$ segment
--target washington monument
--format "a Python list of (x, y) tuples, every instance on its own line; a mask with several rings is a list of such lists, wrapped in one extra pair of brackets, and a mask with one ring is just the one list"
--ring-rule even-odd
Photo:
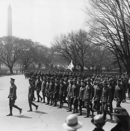
[(8, 36), (12, 36), (12, 10), (11, 5), (9, 5), (8, 10), (8, 21), (7, 30), (7, 34)]

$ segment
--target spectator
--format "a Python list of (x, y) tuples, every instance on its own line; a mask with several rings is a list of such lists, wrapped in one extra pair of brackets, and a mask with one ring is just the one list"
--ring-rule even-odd
[(68, 131), (78, 131), (76, 130), (82, 127), (82, 123), (78, 121), (78, 119), (77, 115), (73, 114), (70, 114), (66, 119), (65, 123), (63, 125), (64, 129), (66, 129)]
[(130, 120), (128, 112), (126, 111), (127, 110), (121, 107), (118, 107), (114, 109), (114, 113), (111, 114), (114, 115), (114, 119), (117, 124), (114, 128), (111, 129), (111, 131), (130, 131), (130, 124), (129, 126), (130, 122), (129, 118)]
[(105, 131), (101, 128), (105, 125), (106, 122), (105, 117), (103, 114), (99, 114), (97, 115), (93, 118), (92, 118), (91, 122), (97, 127), (92, 131)]

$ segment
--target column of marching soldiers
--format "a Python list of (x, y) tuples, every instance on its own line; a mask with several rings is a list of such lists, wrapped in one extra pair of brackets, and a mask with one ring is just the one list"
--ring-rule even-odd
[(127, 76), (120, 77), (118, 76), (98, 75), (94, 75), (90, 77), (80, 74), (72, 73), (67, 73), (63, 72), (59, 73), (52, 73), (37, 71), (39, 72), (36, 72), (25, 74), (25, 77), (29, 77), (29, 81), (30, 85), (29, 90), (29, 102), (30, 110), (28, 111), (32, 111), (32, 105), (34, 105), (37, 110), (38, 106), (32, 102), (36, 100), (34, 91), (35, 92), (36, 91), (37, 98), (37, 102), (42, 102), (46, 104), (46, 105), (55, 106), (53, 107), (58, 106), (58, 108), (63, 108), (63, 104), (67, 102), (67, 108), (68, 112), (77, 113), (79, 114), (77, 115), (82, 115), (82, 109), (85, 108), (85, 118), (90, 116), (90, 112), (92, 116), (96, 111), (98, 115), (105, 112), (106, 114), (110, 115), (110, 119), (112, 119), (112, 115), (111, 114), (113, 111), (113, 102), (115, 99), (116, 103), (116, 107), (120, 107), (122, 102), (126, 102), (126, 93), (128, 93), (128, 98), (130, 98), (130, 85), (129, 80)]

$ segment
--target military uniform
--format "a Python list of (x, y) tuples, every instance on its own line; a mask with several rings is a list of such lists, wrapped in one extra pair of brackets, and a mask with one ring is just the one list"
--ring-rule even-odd
[(128, 97), (130, 100), (130, 79), (129, 77), (128, 84)]
[(49, 93), (49, 84), (50, 82), (48, 77), (46, 84), (46, 89), (45, 90), (47, 99), (47, 103), (45, 104), (49, 104), (50, 100), (49, 96), (50, 98)]
[(9, 100), (10, 114), (6, 116), (12, 116), (13, 115), (12, 112), (13, 107), (19, 110), (21, 115), (22, 109), (15, 105), (15, 102), (17, 98), (16, 92), (17, 88), (15, 84), (14, 83), (15, 80), (12, 78), (11, 79), (11, 84), (9, 92), (9, 97), (8, 95)]
[(87, 117), (89, 117), (90, 111), (90, 102), (92, 99), (92, 88), (93, 88), (91, 84), (89, 82), (88, 85), (86, 85), (84, 92), (84, 97), (85, 107), (87, 111), (86, 116)]
[(78, 115), (82, 115), (82, 108), (84, 101), (84, 90), (85, 90), (83, 82), (81, 82), (81, 86), (79, 91), (79, 95), (78, 100), (79, 98), (78, 102), (79, 100), (78, 105), (79, 103), (79, 108), (80, 114)]
[(75, 105), (74, 106), (73, 113), (77, 112), (76, 111), (77, 105), (77, 90), (76, 81), (74, 79), (72, 86), (72, 91), (71, 100), (71, 104), (70, 102), (71, 105), (70, 105), (71, 107), (72, 109), (72, 105)]
[(71, 101), (72, 91), (72, 81), (70, 80), (67, 90), (67, 94), (68, 102), (68, 111), (72, 111)]
[(77, 88), (76, 91), (77, 91), (76, 96), (77, 94), (75, 103), (76, 113), (78, 113), (78, 104), (79, 92), (81, 86), (81, 82), (79, 78), (77, 79), (76, 88)]
[(40, 96), (41, 86), (42, 83), (39, 76), (38, 79), (37, 79), (35, 84), (37, 95), (37, 102), (39, 102), (39, 98), (40, 98), (42, 102), (42, 97)]
[(60, 104), (59, 108), (62, 108), (63, 104), (63, 99), (64, 87), (63, 79), (60, 80), (59, 91), (59, 96)]
[(50, 103), (51, 101), (50, 105), (54, 104), (53, 103), (53, 95), (54, 85), (52, 77), (49, 84), (49, 93)]
[(107, 82), (104, 82), (103, 85), (102, 94), (101, 98), (102, 110), (101, 108), (102, 113), (107, 111), (107, 104), (108, 100), (109, 90), (107, 84)]
[(57, 104), (59, 93), (59, 83), (57, 79), (56, 78), (54, 85), (53, 97), (54, 103), (53, 101), (55, 107)]
[(109, 88), (108, 101), (108, 105), (110, 109), (111, 114), (113, 111), (113, 104), (112, 106), (113, 98), (113, 89), (111, 81), (109, 81), (108, 88)]
[(122, 92), (123, 90), (122, 102), (126, 102), (126, 97), (127, 85), (127, 80), (124, 78), (122, 78)]
[(93, 96), (94, 104), (94, 109), (96, 109), (98, 115), (100, 112), (100, 101), (102, 93), (102, 90), (99, 84), (97, 83), (95, 84), (94, 85), (94, 98)]
[(30, 110), (28, 111), (32, 111), (32, 105), (36, 107), (36, 111), (38, 109), (38, 105), (37, 105), (33, 103), (33, 99), (34, 95), (33, 97), (34, 91), (34, 86), (32, 80), (29, 80), (30, 85), (28, 91), (28, 99)]
[[(64, 90), (63, 99), (65, 103), (69, 103), (66, 101), (67, 93), (67, 86), (68, 88), (67, 76), (64, 80)], [(66, 76), (66, 75), (65, 74), (65, 76)]]
[(46, 86), (46, 82), (45, 78), (44, 78), (41, 85), (42, 96), (43, 98), (43, 103), (45, 103), (45, 94)]
[[(116, 103), (117, 101), (116, 106), (117, 107), (122, 107), (120, 105), (122, 101), (123, 97), (123, 93), (122, 86), (120, 83), (116, 85), (115, 89), (115, 93)], [(119, 82), (119, 81), (118, 80), (118, 82)]]

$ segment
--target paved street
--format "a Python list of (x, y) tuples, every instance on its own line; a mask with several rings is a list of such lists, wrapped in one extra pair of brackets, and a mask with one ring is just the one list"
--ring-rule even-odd
[[(0, 77), (0, 131), (60, 131), (64, 130), (62, 126), (63, 122), (64, 122), (66, 117), (70, 114), (70, 112), (68, 113), (65, 108), (66, 108), (66, 105), (64, 105), (64, 108), (60, 109), (56, 108), (58, 107), (53, 107), (46, 105), (42, 103), (35, 103), (39, 105), (39, 107), (37, 111), (36, 112), (34, 107), (33, 109), (33, 112), (27, 112), (27, 110), (29, 110), (27, 95), (28, 91), (28, 80), (23, 77), (25, 76), (21, 75), (14, 75), (16, 76), (12, 76)], [(8, 100), (8, 96), (10, 84), (10, 77), (12, 77), (16, 79), (17, 91), (17, 96), (16, 105), (17, 105), (23, 109), (23, 111), (21, 115), (19, 115), (19, 111), (15, 109), (13, 109), (13, 116), (9, 117), (5, 116), (9, 113), (9, 108), (8, 104), (9, 104)], [(80, 129), (80, 131), (91, 131), (95, 128), (94, 127), (91, 123), (91, 118), (84, 118), (84, 116), (81, 116), (77, 118), (83, 123), (83, 128)], [(105, 131), (109, 131), (115, 124), (109, 122), (108, 121), (104, 127)], [(127, 103), (123, 103), (122, 106), (126, 108), (130, 114), (130, 101), (127, 100)]]

